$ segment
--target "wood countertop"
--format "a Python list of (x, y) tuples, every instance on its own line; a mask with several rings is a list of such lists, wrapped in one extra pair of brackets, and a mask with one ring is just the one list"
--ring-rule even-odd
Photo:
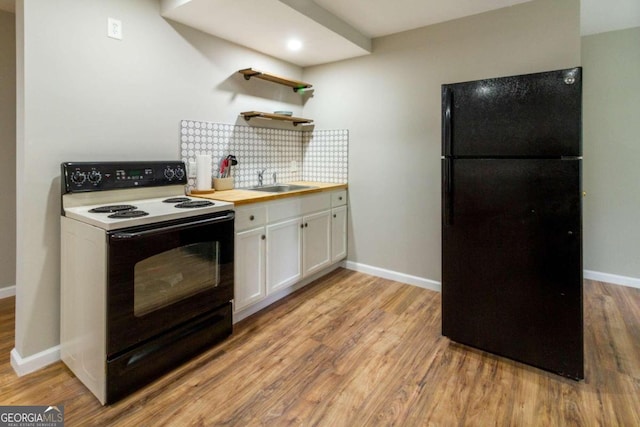
[(331, 191), (347, 189), (348, 185), (345, 183), (341, 184), (317, 182), (298, 181), (285, 184), (290, 184), (310, 186), (315, 187), (307, 189), (291, 191), (284, 193), (273, 193), (241, 189), (226, 190), (203, 194), (190, 194), (194, 197), (231, 202), (236, 206), (279, 199), (327, 191)]

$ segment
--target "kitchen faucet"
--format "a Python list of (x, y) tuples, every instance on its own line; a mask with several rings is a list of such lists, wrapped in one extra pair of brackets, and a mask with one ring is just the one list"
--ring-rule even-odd
[(258, 186), (263, 186), (263, 175), (266, 170), (267, 169), (263, 169), (258, 171)]
[(277, 183), (276, 172), (273, 172), (272, 176), (273, 178), (273, 184), (276, 184)]

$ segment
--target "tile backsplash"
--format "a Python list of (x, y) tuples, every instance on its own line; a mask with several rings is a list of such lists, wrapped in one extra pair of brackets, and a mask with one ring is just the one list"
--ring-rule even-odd
[[(183, 161), (188, 165), (196, 160), (198, 154), (210, 154), (213, 160), (212, 177), (218, 176), (220, 162), (229, 154), (235, 155), (239, 164), (232, 169), (236, 189), (257, 185), (258, 170), (264, 170), (264, 184), (272, 184), (274, 172), (278, 182), (284, 182), (304, 180), (337, 183), (348, 182), (348, 130), (328, 130), (298, 131), (226, 124), (189, 120), (182, 120), (180, 126), (180, 154)], [(195, 186), (195, 178), (189, 178), (189, 185)]]

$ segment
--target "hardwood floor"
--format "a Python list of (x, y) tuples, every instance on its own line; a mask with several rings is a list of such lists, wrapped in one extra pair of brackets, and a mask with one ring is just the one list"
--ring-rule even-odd
[(109, 407), (102, 407), (61, 362), (19, 379), (9, 365), (9, 352), (13, 346), (13, 298), (0, 301), (0, 405), (65, 405), (66, 425), (171, 426), (225, 425), (236, 426), (386, 426), (459, 425), (539, 426), (569, 425), (640, 426), (640, 290), (585, 281), (585, 320), (586, 380), (577, 382), (451, 342), (440, 335), (440, 293), (340, 269), (262, 312), (236, 325), (232, 337), (125, 399)]

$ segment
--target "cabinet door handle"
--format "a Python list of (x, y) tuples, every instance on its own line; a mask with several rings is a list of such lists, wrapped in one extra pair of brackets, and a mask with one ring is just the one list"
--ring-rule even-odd
[(256, 216), (252, 215), (249, 217), (250, 221), (252, 221), (256, 218), (254, 217)]
[(264, 240), (266, 239), (266, 236), (265, 235), (261, 235), (261, 239)]
[(308, 223), (305, 223), (304, 226), (305, 228), (308, 227)]
[(300, 224), (300, 228), (304, 228), (304, 224)]
[(337, 198), (341, 201), (344, 199), (342, 198), (344, 197), (340, 196)]
[(338, 216), (335, 214), (333, 214), (333, 218), (336, 218)]

